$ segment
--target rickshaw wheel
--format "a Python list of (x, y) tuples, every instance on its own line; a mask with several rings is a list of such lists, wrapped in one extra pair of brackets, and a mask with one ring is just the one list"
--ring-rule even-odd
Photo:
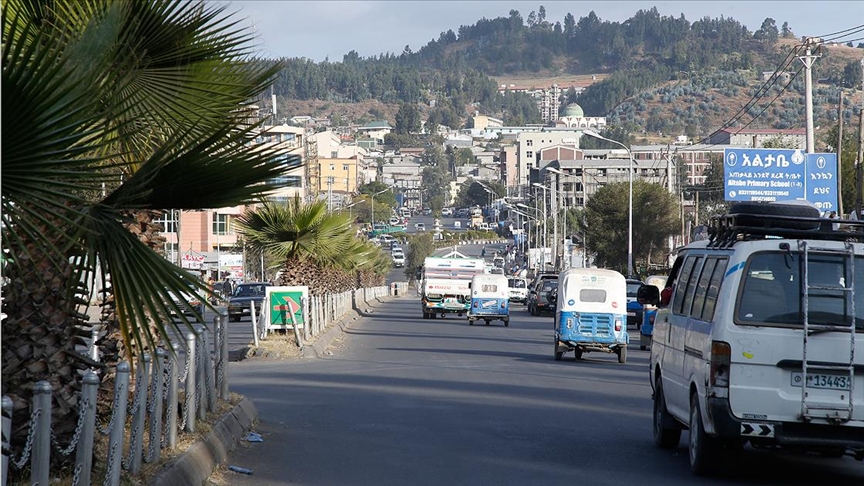
[(468, 322), (470, 326), (473, 326), (474, 322), (474, 320), (473, 319), (469, 319)]
[(622, 346), (617, 349), (618, 361), (618, 362), (622, 364), (626, 363), (627, 357), (627, 348), (626, 346)]
[(486, 319), (485, 321), (485, 325), (489, 326), (491, 322), (489, 319)]
[(564, 353), (562, 352), (557, 351), (558, 348), (556, 343), (555, 347), (554, 358), (557, 361), (561, 361)]
[(509, 327), (509, 319), (504, 319), (504, 323), (505, 327)]
[(575, 349), (575, 359), (577, 360), (581, 360), (582, 358), (583, 352), (581, 348), (577, 347)]

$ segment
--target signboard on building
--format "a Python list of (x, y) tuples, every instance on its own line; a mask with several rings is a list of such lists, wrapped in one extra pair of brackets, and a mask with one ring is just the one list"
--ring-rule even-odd
[(770, 149), (726, 148), (724, 152), (724, 193), (726, 201), (782, 201), (805, 200), (812, 202), (822, 211), (837, 210), (837, 171), (836, 154), (805, 154), (801, 149)]
[(268, 286), (266, 290), (265, 301), (267, 309), (266, 321), (268, 329), (293, 329), (295, 325), (300, 329), (304, 328), (307, 321), (308, 287), (304, 286)]
[(187, 269), (191, 269), (200, 270), (204, 261), (205, 257), (204, 255), (188, 253), (181, 255), (181, 268)]

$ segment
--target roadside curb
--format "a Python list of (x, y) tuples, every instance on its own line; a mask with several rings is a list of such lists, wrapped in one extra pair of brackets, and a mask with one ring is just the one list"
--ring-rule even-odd
[(228, 452), (232, 451), (245, 433), (249, 431), (254, 423), (258, 418), (258, 412), (252, 401), (244, 397), (233, 409), (221, 418), (203, 440), (198, 441), (178, 457), (169, 462), (159, 470), (155, 472), (147, 482), (148, 486), (171, 486), (185, 484), (202, 484), (228, 456)]

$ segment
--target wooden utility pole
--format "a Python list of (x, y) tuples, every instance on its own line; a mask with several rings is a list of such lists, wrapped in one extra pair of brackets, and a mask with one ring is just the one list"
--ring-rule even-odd
[(844, 208), (842, 194), (842, 151), (843, 129), (843, 92), (841, 88), (839, 93), (838, 116), (839, 123), (838, 130), (838, 136), (836, 154), (837, 152), (837, 183), (838, 199), (837, 217), (842, 218), (844, 214)]

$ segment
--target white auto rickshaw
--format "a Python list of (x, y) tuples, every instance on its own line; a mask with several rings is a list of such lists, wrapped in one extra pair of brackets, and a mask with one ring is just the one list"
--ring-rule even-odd
[(583, 353), (597, 351), (617, 354), (619, 363), (626, 363), (629, 340), (626, 324), (627, 286), (625, 277), (618, 272), (606, 269), (586, 268), (574, 268), (563, 271), (559, 276), (557, 291), (550, 296), (556, 305), (555, 322), (555, 360), (561, 360), (564, 353), (574, 349), (576, 360), (581, 359)]
[(485, 320), (487, 326), (493, 320), (502, 320), (505, 327), (509, 326), (509, 289), (507, 277), (501, 274), (480, 274), (473, 276), (470, 286), (471, 298), (470, 307), (468, 313), (468, 319), (469, 325), (473, 325), (476, 320)]

